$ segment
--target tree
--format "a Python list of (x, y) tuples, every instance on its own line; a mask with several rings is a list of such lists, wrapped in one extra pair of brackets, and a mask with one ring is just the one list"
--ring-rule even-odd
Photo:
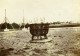
[(7, 23), (4, 23), (0, 24), (0, 26), (1, 28), (0, 29), (5, 29), (5, 28), (12, 29), (12, 28), (11, 24)]
[(15, 23), (12, 23), (12, 25), (14, 28), (15, 29), (19, 29), (20, 25), (19, 27), (19, 24)]

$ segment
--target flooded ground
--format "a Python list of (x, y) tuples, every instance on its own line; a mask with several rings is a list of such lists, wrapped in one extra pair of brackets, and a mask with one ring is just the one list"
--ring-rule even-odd
[(80, 27), (68, 27), (64, 28), (50, 28), (49, 31), (48, 36), (47, 34), (48, 38), (49, 41), (45, 42), (41, 42), (33, 43), (30, 42), (31, 38), (31, 34), (27, 31), (14, 31), (10, 32), (12, 31), (8, 32), (0, 32), (0, 56), (80, 56)]

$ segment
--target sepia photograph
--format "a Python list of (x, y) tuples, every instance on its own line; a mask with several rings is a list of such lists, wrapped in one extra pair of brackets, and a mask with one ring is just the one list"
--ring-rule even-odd
[(0, 56), (80, 56), (80, 0), (0, 0)]

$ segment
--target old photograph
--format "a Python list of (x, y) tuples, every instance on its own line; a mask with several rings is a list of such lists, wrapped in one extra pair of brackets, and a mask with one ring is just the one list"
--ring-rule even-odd
[(0, 56), (80, 56), (80, 0), (0, 0)]

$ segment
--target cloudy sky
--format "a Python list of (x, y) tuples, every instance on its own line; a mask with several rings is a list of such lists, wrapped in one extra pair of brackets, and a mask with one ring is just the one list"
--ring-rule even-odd
[(5, 7), (6, 9), (7, 18), (10, 22), (10, 23), (14, 22), (21, 23), (22, 21), (23, 15), (23, 11), (24, 9), (24, 14), (25, 22), (32, 22), (36, 21), (37, 23), (37, 19), (39, 22), (40, 20), (45, 18), (45, 22), (49, 22), (60, 21), (69, 21), (76, 22), (80, 22), (80, 1), (78, 0), (0, 0), (0, 23), (4, 20), (5, 16)]

